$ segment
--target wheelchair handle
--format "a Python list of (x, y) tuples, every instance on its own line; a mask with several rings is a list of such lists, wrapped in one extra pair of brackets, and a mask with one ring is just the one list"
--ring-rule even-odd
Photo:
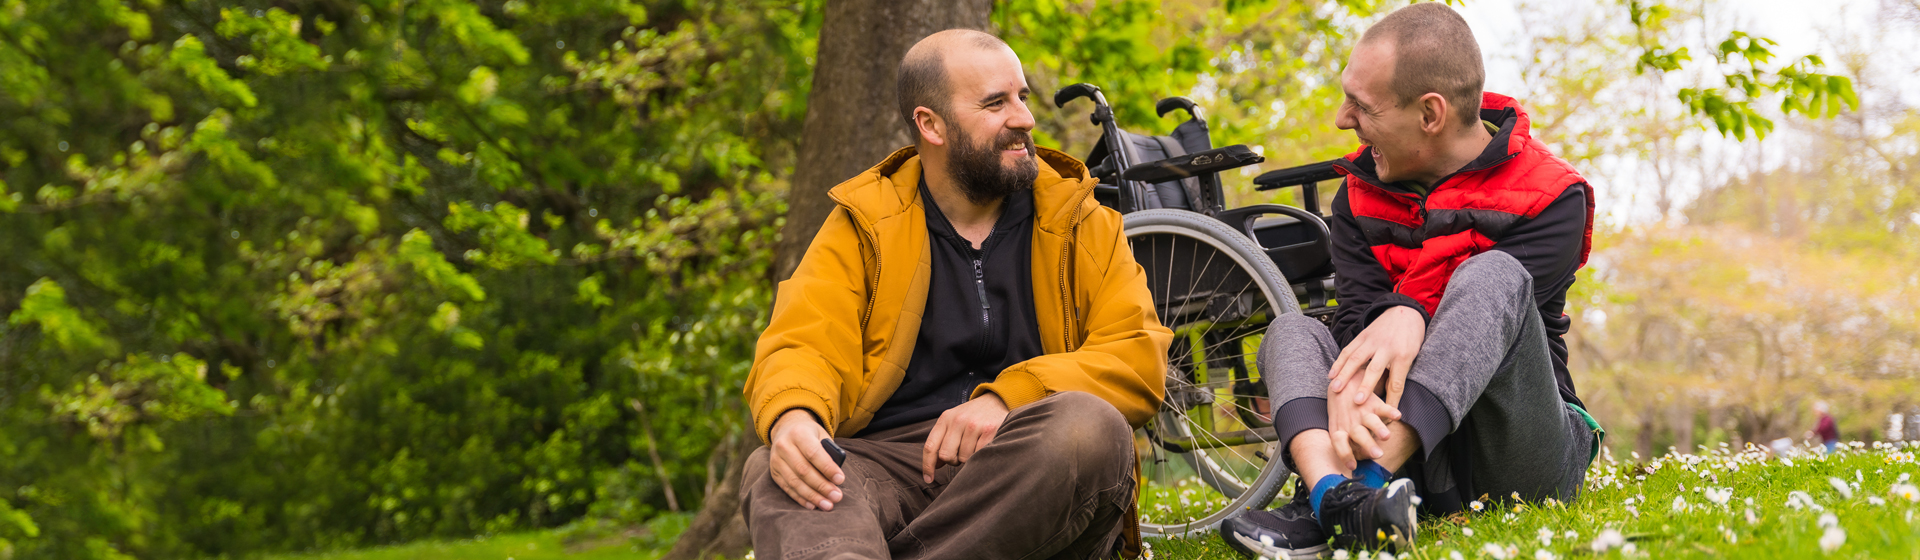
[[(1139, 187), (1134, 183), (1117, 176), (1119, 172), (1129, 169), (1134, 163), (1131, 150), (1124, 141), (1111, 107), (1098, 86), (1087, 83), (1077, 83), (1062, 88), (1056, 92), (1054, 99), (1056, 106), (1062, 108), (1067, 103), (1080, 98), (1089, 98), (1095, 103), (1095, 110), (1090, 116), (1091, 122), (1102, 127), (1108, 149), (1114, 164), (1110, 172), (1115, 172), (1115, 182), (1121, 186), (1121, 203), (1126, 206), (1133, 205), (1133, 194)], [(1096, 169), (1106, 169), (1104, 163), (1094, 165)]]
[(1162, 117), (1176, 109), (1182, 109), (1188, 112), (1193, 119), (1204, 125), (1206, 121), (1195, 102), (1189, 98), (1182, 96), (1175, 96), (1162, 99), (1155, 106), (1157, 115)]

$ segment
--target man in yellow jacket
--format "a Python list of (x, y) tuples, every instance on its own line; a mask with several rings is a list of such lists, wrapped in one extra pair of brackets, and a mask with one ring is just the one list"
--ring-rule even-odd
[[(837, 204), (791, 279), (780, 284), (771, 322), (760, 339), (744, 396), (765, 443), (748, 461), (742, 507), (760, 558), (991, 558), (1106, 557), (1136, 539), (1133, 430), (1155, 413), (1164, 394), (1165, 353), (1173, 335), (1157, 321), (1141, 269), (1123, 237), (1121, 216), (1093, 200), (1094, 181), (1083, 164), (1060, 152), (1033, 146), (1027, 86), (1019, 58), (999, 39), (978, 31), (950, 30), (925, 38), (905, 55), (898, 74), (900, 111), (916, 142), (829, 192)], [(846, 452), (844, 465), (837, 464), (823, 439)]]

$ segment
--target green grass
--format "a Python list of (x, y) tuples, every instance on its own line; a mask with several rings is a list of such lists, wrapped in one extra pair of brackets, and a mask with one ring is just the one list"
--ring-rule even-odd
[[(1783, 459), (1756, 450), (1741, 452), (1723, 449), (1700, 455), (1669, 455), (1646, 461), (1602, 459), (1594, 464), (1582, 497), (1574, 504), (1525, 504), (1488, 497), (1481, 512), (1424, 521), (1420, 528), (1420, 547), (1402, 559), (1501, 558), (1767, 558), (1920, 559), (1920, 492), (1919, 445), (1877, 447), (1861, 445), (1830, 455), (1801, 455)], [(592, 531), (569, 529), (494, 536), (472, 540), (420, 543), (329, 554), (280, 556), (274, 560), (394, 560), (485, 559), (543, 560), (651, 559), (664, 552), (687, 519), (682, 516), (656, 521), (640, 532), (596, 534)], [(1216, 536), (1148, 541), (1154, 559), (1239, 559)], [(1623, 537), (1624, 545), (1594, 553), (1595, 537), (1611, 529)], [(1844, 541), (1827, 550), (1820, 543), (1829, 530), (1820, 521), (1829, 513)], [(1837, 489), (1829, 479), (1838, 479), (1852, 496)], [(1805, 495), (1789, 506), (1789, 496), (1796, 491)], [(1730, 491), (1722, 503), (1714, 501), (1722, 491)], [(1370, 558), (1370, 554), (1352, 554), (1350, 560)]]
[[(1575, 504), (1528, 504), (1488, 498), (1482, 512), (1425, 520), (1420, 527), (1420, 547), (1401, 559), (1546, 558), (1856, 558), (1920, 560), (1920, 494), (1920, 465), (1914, 461), (1920, 445), (1886, 446), (1856, 445), (1831, 455), (1802, 455), (1781, 459), (1758, 450), (1738, 452), (1721, 448), (1702, 455), (1669, 455), (1646, 461), (1602, 459), (1594, 464), (1582, 496)], [(1154, 558), (1238, 559), (1216, 536), (1149, 541)], [(1624, 537), (1624, 545), (1595, 553), (1595, 538), (1609, 529)], [(1829, 513), (1843, 541), (1824, 551), (1821, 542), (1829, 530), (1820, 523)], [(1846, 494), (1835, 487), (1830, 478), (1847, 486)], [(1805, 494), (1789, 505), (1790, 492)], [(1374, 556), (1351, 553), (1353, 560)]]
[(347, 551), (271, 556), (265, 560), (649, 560), (664, 554), (692, 516), (686, 514), (671, 514), (658, 517), (641, 528), (625, 531), (604, 529), (581, 525), (549, 530), (486, 536), (461, 540), (420, 542)]

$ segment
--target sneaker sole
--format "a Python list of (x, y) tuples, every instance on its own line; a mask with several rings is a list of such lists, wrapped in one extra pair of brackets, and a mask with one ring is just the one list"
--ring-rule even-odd
[(1292, 560), (1315, 559), (1323, 560), (1331, 557), (1331, 548), (1324, 543), (1315, 546), (1298, 549), (1285, 549), (1261, 543), (1236, 532), (1229, 532), (1230, 538), (1226, 540), (1230, 546), (1249, 558), (1264, 558), (1272, 560)]
[(1380, 504), (1376, 510), (1379, 519), (1386, 526), (1388, 543), (1396, 553), (1409, 551), (1416, 545), (1417, 531), (1417, 507), (1414, 503), (1414, 493), (1412, 481), (1407, 479), (1400, 479), (1392, 482), (1386, 488), (1387, 502)]

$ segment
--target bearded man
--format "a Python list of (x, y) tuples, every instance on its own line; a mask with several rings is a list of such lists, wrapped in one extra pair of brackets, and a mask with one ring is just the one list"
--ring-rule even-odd
[[(972, 30), (949, 30), (924, 38), (905, 55), (897, 75), (899, 111), (915, 142), (829, 192), (837, 204), (790, 279), (780, 284), (771, 321), (759, 341), (744, 396), (765, 445), (748, 460), (742, 509), (760, 558), (1091, 558), (1138, 550), (1132, 429), (1154, 414), (1164, 395), (1165, 354), (1173, 334), (1157, 321), (1142, 272), (1124, 241), (1121, 217), (1089, 196), (1096, 184), (1081, 161), (1032, 143), (1027, 83), (1018, 56), (995, 36)], [(824, 440), (845, 451), (845, 465), (837, 465)]]
[(1416, 511), (1445, 515), (1479, 499), (1575, 500), (1603, 433), (1583, 408), (1567, 368), (1567, 291), (1590, 252), (1593, 192), (1575, 170), (1531, 136), (1528, 116), (1515, 99), (1482, 91), (1484, 72), (1477, 43), (1465, 20), (1442, 3), (1420, 3), (1393, 12), (1368, 29), (1355, 47), (1341, 78), (1345, 96), (1335, 125), (1355, 132), (1363, 146), (1335, 166), (1347, 178), (1329, 219), (1339, 304), (1331, 329), (1297, 314), (1276, 319), (1263, 340), (1260, 363), (1272, 403), (1281, 459), (1302, 476), (1291, 502), (1273, 510), (1250, 511), (1225, 521), (1220, 532), (1227, 543), (1250, 557), (1295, 558), (1326, 556), (1330, 548), (1406, 550), (1416, 539)]

